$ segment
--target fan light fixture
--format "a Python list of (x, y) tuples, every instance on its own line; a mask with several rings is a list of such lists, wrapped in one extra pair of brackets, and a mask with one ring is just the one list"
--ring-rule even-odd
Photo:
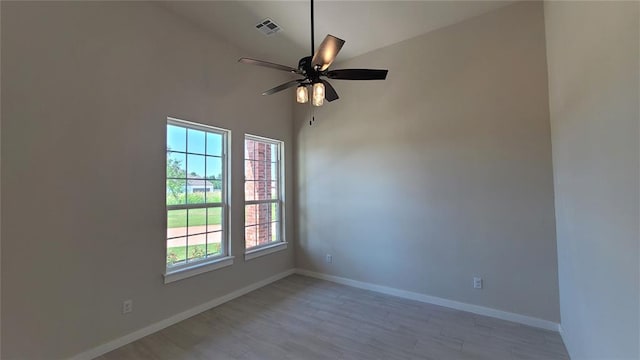
[(314, 84), (313, 82), (312, 101), (312, 105), (317, 106), (322, 106), (324, 102), (325, 94), (325, 87), (323, 83), (321, 82), (315, 82)]
[(309, 101), (308, 90), (306, 86), (305, 85), (301, 85), (297, 87), (296, 93), (296, 97), (297, 103), (306, 103)]

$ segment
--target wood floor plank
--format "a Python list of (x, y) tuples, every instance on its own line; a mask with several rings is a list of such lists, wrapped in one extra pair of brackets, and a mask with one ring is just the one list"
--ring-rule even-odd
[(98, 360), (125, 360), (129, 359), (152, 360), (220, 359), (253, 360), (378, 359), (462, 359), (521, 360), (528, 359), (551, 360), (569, 358), (559, 334), (510, 322), (341, 285), (298, 275), (293, 275), (238, 298), (101, 356)]

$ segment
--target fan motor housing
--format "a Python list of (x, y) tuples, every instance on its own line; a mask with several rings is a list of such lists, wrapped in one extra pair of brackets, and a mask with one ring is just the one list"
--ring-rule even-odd
[(299, 61), (298, 68), (307, 78), (312, 79), (318, 77), (317, 71), (314, 70), (312, 64), (312, 58), (313, 57), (310, 56), (302, 58)]

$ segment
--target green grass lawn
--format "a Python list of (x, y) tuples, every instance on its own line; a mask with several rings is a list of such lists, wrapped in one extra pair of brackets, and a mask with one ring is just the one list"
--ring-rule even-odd
[[(195, 209), (189, 210), (188, 226), (199, 226), (208, 224), (211, 225), (217, 225), (221, 224), (221, 208), (208, 208), (208, 213), (206, 209)], [(187, 209), (181, 210), (168, 210), (168, 228), (187, 227)], [(187, 194), (186, 200), (190, 204), (204, 204), (205, 200), (204, 193)], [(171, 205), (184, 204), (185, 198), (183, 193), (178, 199), (167, 193), (167, 205)], [(212, 193), (207, 193), (207, 202), (221, 202), (221, 193), (217, 191)], [(277, 204), (271, 204), (271, 211), (272, 221), (278, 220)]]
[[(221, 208), (208, 208), (208, 212), (206, 209), (195, 209), (189, 210), (189, 217), (188, 226), (195, 226), (206, 225), (221, 224)], [(168, 210), (168, 222), (167, 224), (169, 228), (183, 227), (187, 227), (187, 209), (182, 210)], [(205, 197), (204, 193), (195, 193), (191, 194), (187, 194), (187, 200), (189, 204), (203, 204), (205, 201)], [(177, 198), (167, 193), (167, 205), (184, 204), (185, 199), (183, 194)], [(221, 202), (221, 193), (217, 191), (212, 193), (207, 193), (207, 202)]]
[[(217, 225), (221, 224), (221, 208), (210, 208), (206, 209), (193, 209), (189, 210), (189, 215), (188, 226), (197, 226), (209, 224), (210, 225)], [(183, 227), (187, 226), (187, 209), (181, 210), (169, 210), (168, 213), (167, 224), (169, 228)]]
[[(216, 243), (214, 244), (208, 244), (208, 249), (205, 249), (205, 245), (196, 245), (190, 246), (188, 251), (191, 259), (196, 259), (204, 257), (205, 251), (207, 251), (207, 255), (214, 255), (219, 254), (220, 250), (220, 245)], [(171, 247), (167, 249), (167, 264), (171, 264), (183, 261), (185, 260), (187, 251), (185, 247)]]

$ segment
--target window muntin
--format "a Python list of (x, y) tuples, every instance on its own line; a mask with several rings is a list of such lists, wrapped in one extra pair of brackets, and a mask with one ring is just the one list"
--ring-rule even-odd
[(245, 249), (250, 250), (257, 249), (283, 241), (283, 223), (282, 219), (283, 207), (282, 158), (282, 142), (275, 140), (249, 135), (245, 135), (245, 154), (244, 158), (245, 182)]
[(167, 237), (166, 266), (168, 271), (174, 271), (200, 264), (204, 264), (229, 255), (228, 228), (227, 174), (228, 170), (226, 151), (229, 131), (221, 129), (170, 118), (167, 122), (166, 191), (167, 221)]

